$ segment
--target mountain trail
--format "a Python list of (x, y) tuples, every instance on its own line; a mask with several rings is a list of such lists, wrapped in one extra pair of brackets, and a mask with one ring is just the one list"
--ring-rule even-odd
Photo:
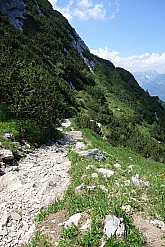
[[(58, 198), (62, 198), (70, 182), (70, 178), (68, 174), (68, 171), (70, 167), (70, 162), (67, 156), (67, 147), (71, 146), (75, 146), (79, 139), (82, 140), (82, 133), (77, 131), (75, 132), (64, 132), (64, 138), (50, 146), (44, 145), (28, 154), (27, 156), (19, 161), (17, 166), (11, 166), (3, 176), (0, 176), (0, 247), (12, 247), (21, 245), (28, 242), (33, 233), (36, 229), (36, 226), (34, 222), (34, 218), (40, 210), (53, 202)], [(62, 128), (63, 129), (69, 126), (70, 122), (67, 119)]]

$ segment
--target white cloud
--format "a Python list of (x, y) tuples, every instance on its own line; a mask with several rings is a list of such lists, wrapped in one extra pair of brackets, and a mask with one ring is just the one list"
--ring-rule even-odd
[(104, 3), (102, 3), (95, 4), (90, 7), (81, 9), (77, 8), (74, 9), (72, 14), (74, 18), (75, 17), (76, 17), (80, 19), (81, 20), (86, 20), (90, 19), (99, 20), (105, 20), (106, 18), (106, 10), (103, 4)]
[(80, 0), (78, 1), (78, 5), (81, 9), (82, 8), (86, 9), (91, 7), (93, 5), (91, 1), (89, 0)]
[(113, 62), (115, 66), (122, 67), (128, 70), (133, 72), (138, 71), (143, 71), (151, 69), (156, 70), (161, 73), (165, 73), (165, 52), (163, 53), (146, 53), (139, 55), (135, 55), (124, 57), (122, 57), (118, 51), (114, 51), (106, 47), (105, 48), (91, 49), (91, 53), (92, 53), (102, 58), (109, 60)]
[(53, 5), (54, 9), (58, 10), (60, 12), (70, 21), (74, 18), (77, 18), (81, 20), (90, 20), (88, 19), (101, 20), (111, 19), (115, 18), (118, 13), (120, 9), (119, 7), (118, 0), (114, 0), (116, 1), (112, 3), (107, 6), (102, 2), (99, 0), (97, 2), (93, 0), (70, 0), (68, 4), (63, 7), (60, 7), (58, 4), (58, 0), (49, 0), (52, 5)]
[[(115, 7), (109, 18), (112, 19), (116, 18), (116, 17), (120, 10), (120, 5), (117, 0), (116, 0), (114, 4), (114, 8)], [(112, 7), (112, 6), (111, 5), (111, 7)]]

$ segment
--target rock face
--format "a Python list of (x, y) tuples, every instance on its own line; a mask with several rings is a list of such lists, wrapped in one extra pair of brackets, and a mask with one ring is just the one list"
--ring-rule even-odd
[[(11, 247), (18, 246), (25, 242), (28, 242), (35, 229), (34, 218), (41, 208), (44, 207), (53, 202), (58, 198), (62, 197), (70, 181), (69, 176), (67, 172), (70, 166), (70, 162), (67, 157), (67, 151), (65, 147), (69, 145), (69, 141), (67, 138), (67, 144), (61, 145), (58, 143), (51, 146), (47, 146), (45, 145), (29, 154), (18, 163), (18, 169), (13, 169), (9, 170), (2, 176), (0, 176), (0, 246)], [(72, 139), (71, 144), (74, 143)]]
[(11, 23), (17, 28), (21, 30), (22, 30), (23, 23), (25, 12), (25, 5), (23, 1), (21, 0), (1, 0), (0, 3), (0, 9), (8, 18)]

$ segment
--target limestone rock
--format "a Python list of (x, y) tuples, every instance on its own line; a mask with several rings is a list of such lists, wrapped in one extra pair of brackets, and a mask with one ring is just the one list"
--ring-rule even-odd
[(73, 225), (78, 226), (78, 224), (82, 215), (81, 213), (77, 213), (77, 214), (72, 215), (68, 220), (64, 222), (64, 227), (67, 228), (72, 226)]
[(21, 219), (20, 213), (19, 215), (17, 212), (12, 212), (11, 214), (11, 218), (16, 221), (20, 221)]
[(118, 169), (122, 168), (120, 167), (122, 166), (118, 163), (115, 163), (113, 166)]
[(131, 206), (129, 205), (123, 205), (122, 208), (122, 210), (126, 212), (126, 213), (130, 213), (131, 211)]
[(14, 156), (11, 150), (7, 149), (5, 149), (1, 148), (0, 151), (0, 160), (9, 161), (10, 161), (14, 159)]
[(93, 178), (98, 178), (98, 174), (96, 173), (92, 173), (91, 176)]
[(77, 142), (75, 146), (75, 148), (76, 150), (85, 148), (85, 144), (82, 142)]
[(5, 133), (4, 136), (6, 138), (12, 141), (14, 140), (13, 134), (9, 133)]
[(97, 186), (105, 192), (108, 192), (108, 189), (103, 185), (102, 185)]
[(10, 215), (8, 215), (7, 211), (5, 211), (2, 216), (0, 222), (0, 226), (3, 226), (1, 227), (6, 226), (7, 223), (10, 217)]
[(91, 219), (87, 219), (87, 221), (81, 226), (80, 230), (86, 230), (90, 228), (91, 226)]
[(114, 171), (102, 168), (98, 168), (97, 171), (102, 174), (104, 174), (102, 175), (106, 178), (109, 178), (114, 175)]
[(78, 152), (79, 156), (80, 154), (81, 156), (86, 158), (93, 157), (99, 161), (102, 161), (106, 159), (104, 155), (97, 149), (89, 149), (91, 150), (82, 151)]
[(165, 223), (163, 221), (159, 220), (151, 220), (150, 223), (154, 225), (159, 227), (161, 230), (165, 231)]
[(100, 247), (102, 247), (106, 244), (106, 240), (112, 237), (112, 236), (119, 237), (120, 237), (125, 234), (126, 228), (125, 230), (125, 226), (124, 219), (122, 218), (117, 218), (116, 216), (112, 215), (106, 215), (104, 229), (104, 235), (102, 241), (102, 243)]
[(133, 184), (137, 187), (141, 185), (144, 186), (148, 187), (151, 186), (150, 182), (142, 180), (143, 179), (139, 179), (139, 174), (134, 175), (136, 176), (132, 176), (131, 181), (132, 179)]

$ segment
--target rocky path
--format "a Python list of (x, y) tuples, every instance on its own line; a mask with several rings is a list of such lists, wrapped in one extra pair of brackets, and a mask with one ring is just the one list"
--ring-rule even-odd
[(22, 243), (26, 243), (35, 229), (34, 218), (41, 208), (45, 207), (56, 199), (62, 197), (70, 181), (68, 173), (67, 173), (71, 163), (67, 157), (67, 149), (68, 145), (76, 145), (77, 141), (75, 140), (80, 137), (80, 133), (74, 134), (71, 137), (68, 132), (65, 136), (64, 140), (51, 146), (47, 146), (45, 145), (29, 154), (19, 162), (18, 166), (11, 167), (4, 175), (0, 177), (0, 247), (12, 247), (21, 245)]

